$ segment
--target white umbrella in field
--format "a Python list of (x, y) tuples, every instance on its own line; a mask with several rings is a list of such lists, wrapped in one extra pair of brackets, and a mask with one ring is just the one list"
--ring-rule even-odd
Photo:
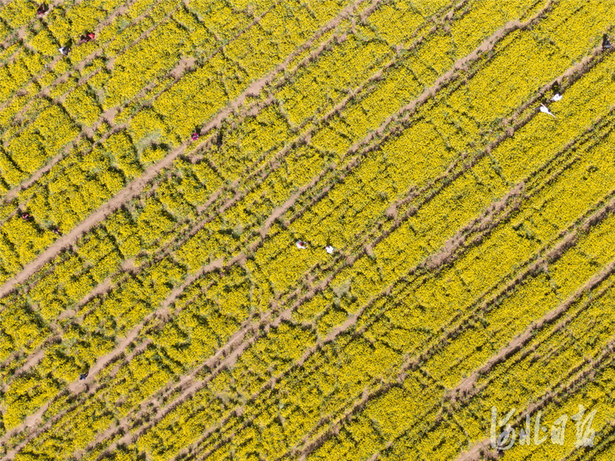
[(551, 101), (558, 101), (562, 99), (562, 95), (558, 93), (554, 95), (551, 99)]
[(540, 107), (540, 111), (544, 113), (548, 114), (555, 118), (555, 115), (551, 113), (549, 109), (543, 104)]

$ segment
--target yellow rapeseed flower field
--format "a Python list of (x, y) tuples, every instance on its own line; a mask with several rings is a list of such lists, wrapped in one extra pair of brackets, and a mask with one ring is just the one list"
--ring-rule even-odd
[(435, 461), (522, 460), (612, 461), (615, 457), (615, 422), (612, 393), (615, 388), (615, 98), (615, 0), (68, 0), (62, 1), (0, 0), (0, 460), (174, 461), (185, 460)]

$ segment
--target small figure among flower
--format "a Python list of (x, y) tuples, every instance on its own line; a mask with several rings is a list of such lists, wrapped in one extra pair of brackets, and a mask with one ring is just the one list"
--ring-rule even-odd
[(27, 213), (22, 213), (21, 217), (23, 218), (21, 219), (27, 220), (31, 219), (31, 215), (30, 215)]
[(299, 240), (296, 243), (297, 247), (300, 249), (307, 249), (307, 243), (303, 241)]
[(603, 51), (607, 51), (606, 50), (611, 48), (611, 43), (606, 33), (603, 36), (602, 47)]
[(40, 4), (37, 10), (37, 16), (40, 17), (44, 16), (48, 11), (49, 9), (48, 5), (45, 3), (41, 3), (43, 4)]
[(195, 132), (191, 135), (191, 139), (194, 141), (198, 139), (199, 139), (199, 134), (196, 132)]
[(548, 114), (555, 118), (555, 115), (552, 113), (550, 111), (547, 106), (546, 107), (543, 103), (540, 107), (540, 111), (544, 113)]
[(329, 245), (328, 244), (325, 248), (325, 249), (328, 254), (332, 254), (334, 251), (335, 250), (333, 246)]
[(88, 32), (80, 37), (80, 41), (79, 42), (80, 44), (92, 41), (95, 39), (95, 34), (91, 32)]
[(54, 233), (60, 236), (62, 235), (60, 231), (57, 227), (55, 227), (51, 229)]

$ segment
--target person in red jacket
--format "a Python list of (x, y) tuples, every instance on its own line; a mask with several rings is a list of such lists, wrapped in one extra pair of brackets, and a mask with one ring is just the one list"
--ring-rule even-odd
[(91, 32), (88, 32), (80, 37), (80, 41), (79, 42), (80, 44), (92, 41), (95, 39), (95, 34)]

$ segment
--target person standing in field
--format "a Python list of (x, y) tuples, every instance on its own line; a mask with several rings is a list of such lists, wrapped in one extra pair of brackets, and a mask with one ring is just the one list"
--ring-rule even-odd
[(301, 240), (299, 240), (296, 242), (296, 246), (300, 249), (307, 249), (307, 243)]

